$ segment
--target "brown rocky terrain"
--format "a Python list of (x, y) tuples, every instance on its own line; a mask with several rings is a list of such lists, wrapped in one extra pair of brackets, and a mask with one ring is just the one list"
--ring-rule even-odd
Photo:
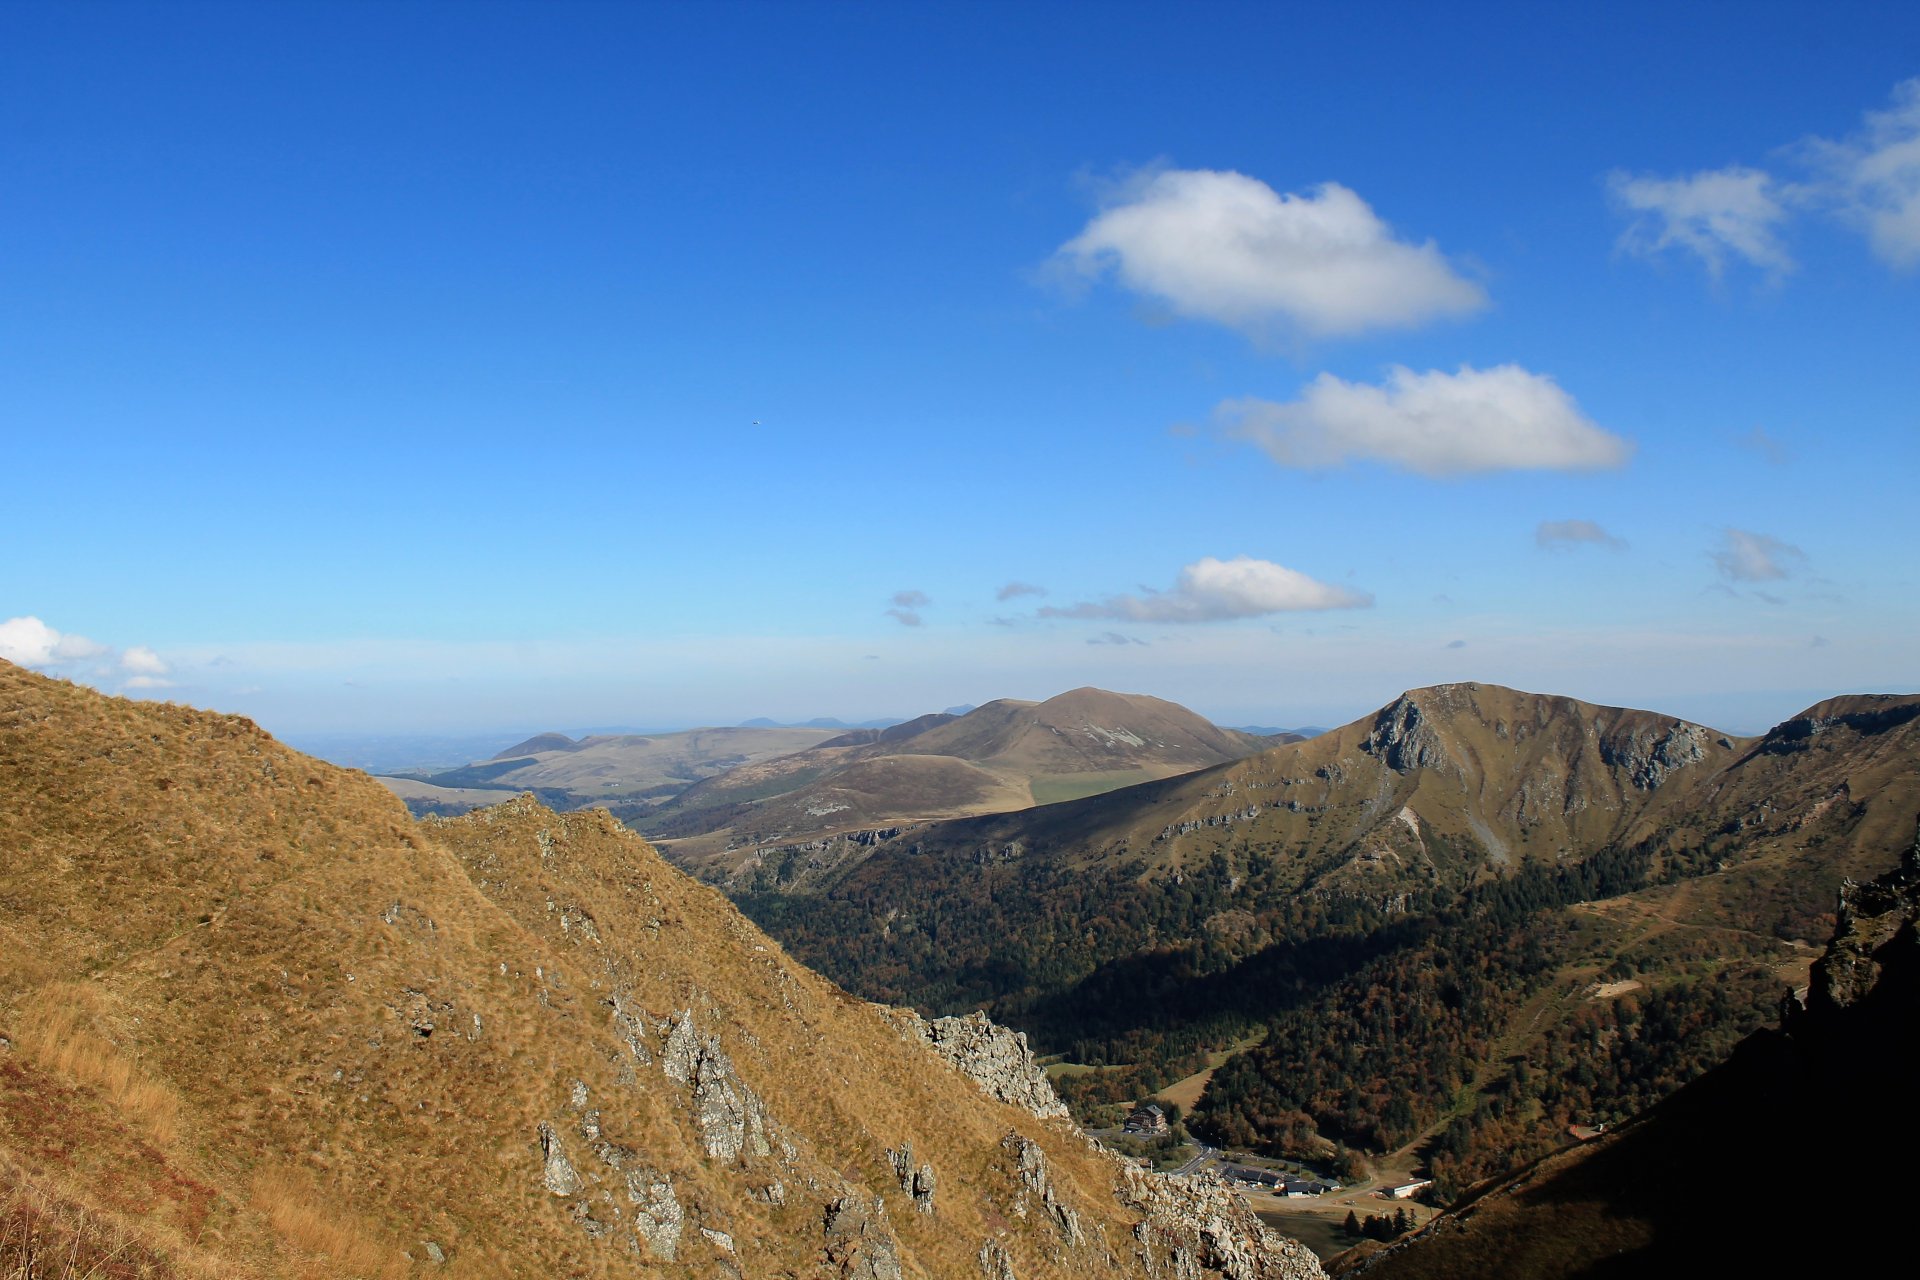
[(689, 881), (603, 811), (557, 814), (526, 798), (456, 819), (416, 823), (378, 782), (289, 751), (244, 719), (112, 698), (0, 665), (0, 1273), (44, 1275), (54, 1260), (105, 1260), (89, 1274), (230, 1276), (571, 1275), (814, 1277), (1314, 1277), (1320, 1269), (1302, 1248), (1269, 1233), (1215, 1183), (1173, 1183), (1122, 1165), (1057, 1117), (1022, 1042), (983, 1021), (931, 1024), (854, 999), (794, 961), (715, 892)]

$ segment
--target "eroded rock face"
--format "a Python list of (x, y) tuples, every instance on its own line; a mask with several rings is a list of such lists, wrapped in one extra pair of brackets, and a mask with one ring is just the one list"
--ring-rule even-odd
[(537, 1130), (544, 1162), (543, 1181), (547, 1191), (556, 1196), (571, 1196), (581, 1188), (582, 1184), (579, 1174), (569, 1159), (557, 1130), (551, 1124), (542, 1121)]
[(878, 1206), (871, 1209), (857, 1194), (847, 1194), (826, 1205), (823, 1221), (825, 1258), (835, 1274), (846, 1280), (901, 1280), (902, 1272), (898, 1246), (882, 1219)]
[(1001, 1141), (1001, 1147), (1013, 1155), (1018, 1187), (1011, 1206), (1014, 1217), (1023, 1218), (1029, 1214), (1029, 1198), (1037, 1200), (1068, 1246), (1077, 1247), (1086, 1242), (1078, 1213), (1061, 1199), (1053, 1184), (1044, 1153), (1037, 1144), (1016, 1132), (1010, 1131)]
[(1917, 824), (1915, 840), (1898, 869), (1864, 885), (1846, 879), (1840, 891), (1835, 933), (1824, 955), (1812, 967), (1806, 1009), (1820, 1017), (1857, 1003), (1875, 987), (1888, 965), (1920, 966), (1920, 882), (1920, 828)]
[(1012, 1264), (1011, 1258), (1004, 1246), (994, 1240), (988, 1240), (982, 1247), (977, 1257), (984, 1280), (1017, 1280)]
[(1362, 745), (1362, 749), (1380, 758), (1395, 772), (1406, 773), (1419, 768), (1437, 769), (1448, 761), (1445, 746), (1418, 704), (1412, 697), (1404, 695), (1379, 713), (1372, 730)]
[(1121, 1184), (1115, 1191), (1125, 1205), (1145, 1216), (1134, 1231), (1148, 1274), (1176, 1280), (1200, 1280), (1215, 1276), (1231, 1280), (1324, 1280), (1325, 1273), (1317, 1257), (1305, 1245), (1271, 1231), (1239, 1196), (1214, 1174), (1180, 1177), (1146, 1171), (1124, 1161)]
[(889, 1164), (903, 1192), (910, 1196), (919, 1212), (930, 1215), (934, 1212), (934, 1197), (936, 1189), (936, 1175), (930, 1163), (924, 1163), (914, 1168), (912, 1142), (907, 1140), (899, 1149), (888, 1148), (886, 1154)]
[(1025, 1035), (995, 1023), (980, 1012), (928, 1021), (911, 1009), (884, 1008), (883, 1012), (906, 1037), (928, 1045), (977, 1084), (991, 1097), (1023, 1109), (1040, 1118), (1067, 1118), (1070, 1112), (1055, 1093), (1028, 1046)]
[(1633, 786), (1642, 790), (1652, 790), (1677, 771), (1706, 758), (1708, 744), (1715, 735), (1701, 726), (1677, 720), (1664, 734), (1644, 729), (1636, 732), (1623, 742), (1601, 742), (1601, 754), (1605, 762), (1625, 770)]
[(671, 1079), (689, 1086), (693, 1096), (696, 1118), (707, 1153), (717, 1160), (732, 1162), (744, 1153), (763, 1158), (771, 1154), (764, 1109), (758, 1097), (742, 1082), (716, 1036), (700, 1034), (689, 1009), (674, 1018), (661, 1058), (662, 1071)]
[(645, 1246), (654, 1257), (670, 1263), (676, 1259), (677, 1247), (684, 1228), (684, 1212), (679, 1202), (671, 1179), (650, 1170), (636, 1169), (626, 1175), (627, 1195), (632, 1204), (632, 1227), (634, 1238)]

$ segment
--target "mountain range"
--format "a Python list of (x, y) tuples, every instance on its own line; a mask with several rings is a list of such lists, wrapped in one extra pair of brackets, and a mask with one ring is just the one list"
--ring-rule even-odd
[[(1219, 1141), (1323, 1155), (1339, 1141), (1389, 1162), (1426, 1162), (1454, 1191), (1560, 1140), (1567, 1125), (1623, 1118), (1676, 1088), (1768, 1019), (1781, 993), (1803, 983), (1844, 878), (1867, 878), (1897, 863), (1920, 805), (1920, 697), (1863, 694), (1824, 701), (1757, 738), (1739, 738), (1668, 716), (1477, 684), (1417, 689), (1343, 729), (1196, 772), (1036, 809), (905, 827), (885, 838), (768, 850), (727, 874), (728, 890), (769, 932), (854, 991), (935, 1011), (982, 1006), (1072, 1062), (1101, 1069), (1062, 1080), (1084, 1118), (1199, 1071), (1206, 1086), (1193, 1119)], [(1584, 1056), (1591, 1084), (1553, 1090), (1545, 1083)], [(1642, 1046), (1595, 1056), (1577, 1042), (1586, 1036)], [(1640, 1031), (1649, 1018), (1673, 1031), (1664, 1048)]]
[(1195, 1276), (1303, 1280), (1322, 1274), (1311, 1253), (1267, 1230), (1218, 1183), (1153, 1176), (1094, 1147), (1068, 1123), (1021, 1039), (979, 1017), (932, 1021), (858, 1000), (803, 967), (711, 890), (681, 875), (602, 810), (557, 814), (526, 796), (461, 818), (416, 820), (372, 779), (289, 751), (242, 718), (114, 698), (0, 666), (0, 1264), (11, 1275), (334, 1277), (589, 1275), (842, 1278)]

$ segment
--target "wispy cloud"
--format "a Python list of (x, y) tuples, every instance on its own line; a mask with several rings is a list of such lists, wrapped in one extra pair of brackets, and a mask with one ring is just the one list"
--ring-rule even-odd
[(1356, 384), (1324, 372), (1309, 383), (1298, 400), (1282, 404), (1253, 397), (1224, 401), (1214, 413), (1225, 435), (1254, 442), (1280, 465), (1307, 468), (1331, 467), (1355, 459), (1375, 460), (1432, 477), (1501, 470), (1591, 470), (1622, 466), (1634, 451), (1631, 443), (1590, 421), (1554, 379), (1509, 364), (1483, 370), (1463, 365), (1457, 373), (1391, 368), (1385, 385)]
[(1304, 194), (1282, 194), (1256, 178), (1232, 171), (1170, 170), (1146, 171), (1120, 185), (1112, 202), (1056, 253), (1056, 261), (1089, 279), (1112, 271), (1127, 288), (1159, 301), (1185, 317), (1215, 322), (1261, 338), (1277, 328), (1318, 336), (1350, 335), (1376, 329), (1412, 327), (1442, 317), (1471, 313), (1487, 304), (1483, 289), (1458, 274), (1431, 241), (1419, 244), (1401, 240), (1357, 193), (1337, 183), (1325, 183)]
[(1619, 242), (1623, 250), (1652, 258), (1675, 249), (1697, 255), (1716, 278), (1731, 261), (1745, 261), (1778, 277), (1796, 266), (1783, 240), (1783, 231), (1801, 214), (1825, 214), (1863, 233), (1875, 255), (1898, 271), (1920, 268), (1920, 76), (1895, 85), (1888, 108), (1866, 112), (1860, 130), (1843, 139), (1812, 137), (1780, 149), (1782, 160), (1796, 175), (1788, 180), (1766, 170), (1738, 164), (1676, 177), (1612, 173), (1607, 186), (1615, 205), (1632, 220)]
[(1889, 108), (1867, 113), (1862, 130), (1845, 140), (1812, 139), (1798, 149), (1820, 174), (1823, 190), (1847, 221), (1864, 230), (1875, 254), (1898, 270), (1920, 268), (1920, 76), (1896, 85)]
[(1784, 443), (1771, 435), (1761, 426), (1755, 425), (1750, 431), (1737, 438), (1735, 442), (1740, 448), (1755, 453), (1774, 465), (1785, 465), (1792, 455)]
[(1748, 583), (1782, 580), (1790, 576), (1805, 563), (1805, 553), (1799, 548), (1766, 534), (1729, 527), (1723, 531), (1721, 545), (1710, 554), (1720, 574), (1729, 581)]
[(1732, 166), (1674, 179), (1613, 173), (1608, 184), (1614, 201), (1634, 219), (1618, 240), (1622, 250), (1652, 258), (1676, 248), (1698, 256), (1713, 277), (1721, 277), (1729, 257), (1739, 258), (1778, 276), (1795, 266), (1776, 232), (1789, 215), (1776, 180), (1763, 170)]
[(1024, 596), (1044, 596), (1049, 593), (1045, 587), (1021, 581), (1012, 581), (1002, 586), (996, 594), (996, 599), (1002, 602)]
[(1542, 550), (1565, 550), (1584, 545), (1600, 546), (1615, 550), (1625, 549), (1627, 545), (1625, 540), (1611, 534), (1598, 524), (1590, 520), (1571, 519), (1554, 521), (1543, 521), (1536, 528), (1535, 545)]
[(1046, 606), (1037, 611), (1043, 617), (1083, 619), (1107, 618), (1138, 622), (1201, 622), (1262, 616), (1274, 613), (1370, 607), (1372, 596), (1318, 581), (1302, 573), (1268, 561), (1242, 556), (1227, 561), (1207, 557), (1183, 567), (1169, 591), (1144, 590), (1141, 595), (1117, 595), (1064, 607)]
[(893, 618), (904, 626), (919, 627), (923, 625), (924, 619), (920, 611), (933, 603), (930, 597), (922, 591), (913, 589), (897, 591), (891, 598), (892, 607), (884, 611), (885, 615)]
[(1085, 641), (1089, 645), (1135, 646), (1147, 647), (1149, 642), (1117, 632), (1107, 631), (1095, 636), (1090, 637)]

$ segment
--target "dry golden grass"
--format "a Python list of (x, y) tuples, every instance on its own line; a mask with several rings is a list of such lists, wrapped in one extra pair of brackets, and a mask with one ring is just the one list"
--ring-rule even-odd
[(40, 990), (28, 1001), (16, 1023), (17, 1046), (44, 1069), (102, 1090), (123, 1115), (137, 1122), (157, 1146), (168, 1147), (175, 1141), (180, 1111), (180, 1099), (171, 1088), (148, 1077), (109, 1040), (90, 1030), (91, 1013), (98, 1003), (98, 992), (82, 983), (58, 982)]
[(124, 1222), (113, 1220), (88, 1209), (8, 1164), (0, 1166), (0, 1280), (172, 1280), (180, 1274)]
[[(0, 981), (0, 1157), (53, 1180), (103, 1229), (122, 1223), (181, 1276), (555, 1276), (822, 1275), (824, 1205), (846, 1194), (882, 1203), (910, 1275), (975, 1277), (982, 1242), (1000, 1238), (1024, 1280), (1113, 1274), (1101, 1250), (1064, 1251), (1043, 1214), (1014, 1215), (1016, 1177), (1000, 1137), (1016, 1128), (1043, 1145), (1060, 1193), (1091, 1231), (1124, 1248), (1134, 1221), (1113, 1199), (1114, 1168), (1071, 1133), (994, 1103), (866, 1006), (791, 960), (721, 896), (669, 867), (646, 843), (600, 812), (559, 815), (525, 800), (459, 820), (417, 824), (379, 783), (291, 752), (241, 719), (116, 699), (0, 665)], [(689, 1089), (633, 1058), (609, 1021), (613, 993), (647, 1015), (647, 1041), (657, 1060), (668, 1017), (687, 1008), (727, 1054), (792, 1152), (722, 1161), (707, 1155)], [(605, 1217), (628, 1203), (622, 1178), (598, 1162), (570, 1098), (575, 1080), (587, 1086), (603, 1132), (672, 1183), (687, 1220), (675, 1263), (629, 1254), (622, 1231), (594, 1238), (543, 1184), (539, 1125), (559, 1129)], [(937, 1216), (916, 1213), (883, 1155), (908, 1141), (940, 1178)], [(700, 1234), (703, 1225), (732, 1237), (734, 1254)], [(449, 1260), (432, 1267), (428, 1241)]]
[(275, 1233), (298, 1252), (312, 1256), (308, 1269), (316, 1276), (358, 1277), (364, 1280), (386, 1280), (406, 1274), (405, 1262), (393, 1247), (372, 1235), (364, 1224), (346, 1221), (325, 1206), (326, 1194), (311, 1179), (285, 1169), (263, 1169), (254, 1174), (251, 1203), (265, 1214)]

